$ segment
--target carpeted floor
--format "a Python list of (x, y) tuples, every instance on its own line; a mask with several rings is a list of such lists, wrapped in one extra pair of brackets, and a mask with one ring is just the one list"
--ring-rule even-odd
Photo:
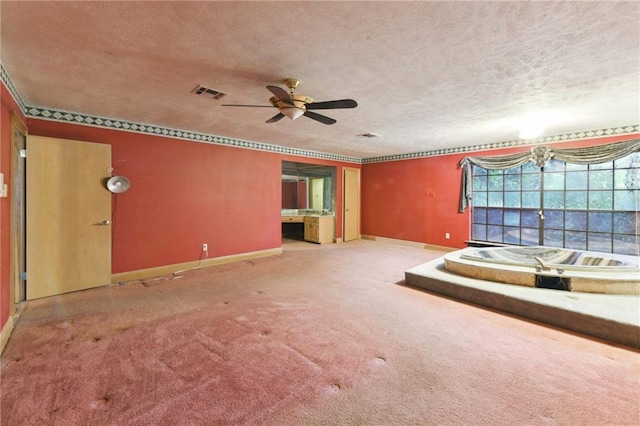
[(181, 277), (127, 283), (33, 301), (24, 305), (11, 338), (1, 358), (1, 425), (10, 425), (474, 425), (640, 425), (640, 353), (406, 287), (402, 281), (405, 270), (443, 255), (439, 252), (371, 241), (360, 241), (322, 246), (285, 240), (283, 255), (187, 272)]

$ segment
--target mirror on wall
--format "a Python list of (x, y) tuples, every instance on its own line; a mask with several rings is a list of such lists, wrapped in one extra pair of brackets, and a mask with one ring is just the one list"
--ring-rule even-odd
[(324, 211), (335, 211), (335, 197), (336, 167), (294, 162), (283, 161), (282, 170), (282, 209), (302, 209)]

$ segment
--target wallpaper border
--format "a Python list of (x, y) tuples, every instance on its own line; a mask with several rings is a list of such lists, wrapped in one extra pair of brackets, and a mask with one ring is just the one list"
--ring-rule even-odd
[(619, 135), (640, 133), (640, 124), (621, 126), (612, 128), (592, 130), (559, 134), (533, 139), (515, 140), (482, 144), (465, 147), (442, 149), (364, 158), (360, 158), (281, 146), (272, 144), (250, 141), (191, 131), (126, 121), (118, 119), (95, 116), (43, 107), (29, 106), (25, 104), (4, 66), (0, 62), (0, 77), (26, 117), (118, 130), (182, 139), (190, 141), (222, 145), (289, 155), (345, 162), (359, 164), (364, 164), (422, 158), (513, 147)]

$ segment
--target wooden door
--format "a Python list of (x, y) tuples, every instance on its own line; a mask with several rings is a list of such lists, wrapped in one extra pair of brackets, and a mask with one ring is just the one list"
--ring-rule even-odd
[(33, 136), (27, 136), (26, 237), (27, 299), (39, 298), (109, 284), (111, 280), (111, 194), (104, 186), (104, 180), (110, 176), (111, 145)]
[(344, 168), (343, 173), (343, 206), (344, 210), (343, 219), (344, 226), (343, 233), (343, 241), (351, 241), (359, 238), (359, 220), (360, 216), (359, 211), (359, 181), (360, 173), (359, 169)]

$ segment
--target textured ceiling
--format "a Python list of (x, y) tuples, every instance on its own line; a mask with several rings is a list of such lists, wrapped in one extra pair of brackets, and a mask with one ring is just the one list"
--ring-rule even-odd
[[(362, 158), (517, 140), (519, 126), (528, 114), (544, 116), (547, 135), (638, 124), (640, 88), (640, 2), (112, 2), (53, 2), (1, 1), (1, 61), (26, 104), (253, 141)], [(339, 121), (329, 127), (304, 117), (265, 125), (276, 109), (222, 107), (222, 103), (269, 105), (266, 85), (279, 85), (289, 76), (302, 81), (297, 91), (318, 101), (352, 98), (360, 103), (356, 109), (321, 111)], [(220, 101), (191, 93), (198, 83), (229, 94)], [(364, 133), (377, 133), (376, 139), (357, 136)]]

